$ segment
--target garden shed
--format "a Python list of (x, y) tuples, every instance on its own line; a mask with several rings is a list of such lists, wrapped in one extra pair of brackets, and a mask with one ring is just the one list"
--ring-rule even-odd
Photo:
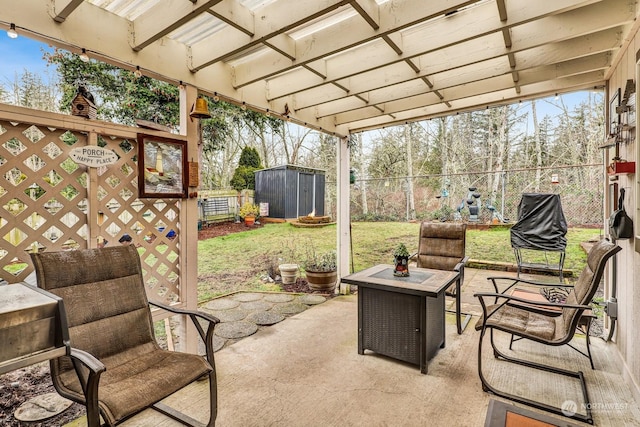
[(280, 166), (255, 171), (255, 203), (268, 203), (269, 209), (269, 217), (273, 218), (290, 219), (306, 215), (314, 211), (316, 215), (324, 215), (325, 181), (325, 170), (310, 168), (287, 164)]

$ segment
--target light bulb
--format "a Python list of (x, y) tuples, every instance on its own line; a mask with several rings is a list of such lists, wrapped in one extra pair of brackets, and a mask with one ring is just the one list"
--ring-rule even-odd
[(266, 117), (270, 117), (271, 115), (270, 111), (271, 110), (267, 109), (265, 115)]
[(142, 73), (139, 66), (137, 66), (135, 72), (134, 70), (134, 75), (136, 78), (140, 78), (142, 75)]
[(15, 24), (11, 23), (10, 26), (10, 28), (7, 32), (8, 37), (14, 39), (18, 37), (18, 34), (16, 30)]
[(214, 92), (213, 100), (214, 102), (218, 102), (220, 99), (218, 95), (217, 96), (217, 92)]
[(241, 108), (244, 112), (247, 108), (246, 105), (246, 104), (243, 100), (243, 102)]
[(182, 81), (180, 81), (178, 87), (180, 90), (184, 90), (186, 87)]
[(79, 56), (79, 57), (81, 61), (86, 63), (89, 62), (90, 59), (84, 48), (83, 47), (82, 52)]

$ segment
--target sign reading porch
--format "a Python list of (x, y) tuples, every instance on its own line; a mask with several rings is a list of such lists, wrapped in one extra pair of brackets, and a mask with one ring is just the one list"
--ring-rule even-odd
[(97, 146), (86, 146), (80, 147), (73, 148), (70, 152), (71, 158), (77, 163), (92, 167), (98, 167), (113, 164), (117, 161), (117, 156), (115, 152), (109, 149)]

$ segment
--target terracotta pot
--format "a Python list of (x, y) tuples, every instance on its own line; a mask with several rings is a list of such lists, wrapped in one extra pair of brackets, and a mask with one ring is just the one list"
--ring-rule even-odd
[(309, 286), (312, 290), (325, 291), (333, 291), (335, 288), (337, 280), (337, 271), (323, 272), (318, 272), (306, 271), (306, 278)]
[(255, 221), (255, 217), (253, 216), (245, 216), (244, 219), (245, 225), (250, 226), (254, 225)]
[(279, 264), (280, 275), (282, 279), (282, 284), (292, 284), (296, 282), (299, 267), (298, 264)]

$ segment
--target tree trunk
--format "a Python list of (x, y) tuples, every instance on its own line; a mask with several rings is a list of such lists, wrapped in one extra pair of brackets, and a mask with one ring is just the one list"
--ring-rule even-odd
[(534, 131), (534, 137), (536, 160), (536, 170), (534, 188), (534, 192), (539, 192), (540, 190), (541, 173), (542, 161), (542, 150), (541, 141), (540, 130), (537, 118), (536, 103), (534, 99), (531, 103), (532, 116)]
[(407, 180), (407, 220), (416, 220), (415, 203), (414, 195), (413, 176), (413, 163), (411, 129), (412, 124), (405, 124), (404, 136), (406, 147)]

